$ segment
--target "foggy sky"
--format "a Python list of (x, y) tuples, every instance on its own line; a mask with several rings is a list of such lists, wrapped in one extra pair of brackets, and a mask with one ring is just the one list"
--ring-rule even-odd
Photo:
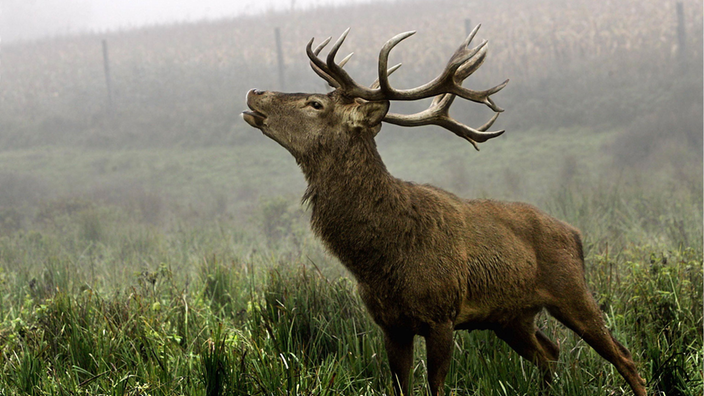
[(0, 0), (0, 39), (5, 42), (90, 31), (102, 31), (173, 22), (192, 21), (249, 15), (273, 10), (280, 11), (292, 9), (300, 10), (315, 7), (348, 3), (368, 3), (372, 0), (124, 0), (120, 1), (110, 0)]

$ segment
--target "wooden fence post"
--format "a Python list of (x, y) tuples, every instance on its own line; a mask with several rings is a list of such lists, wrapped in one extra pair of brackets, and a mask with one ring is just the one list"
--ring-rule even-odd
[(279, 87), (281, 91), (285, 91), (286, 89), (285, 79), (284, 60), (283, 56), (281, 39), (280, 34), (280, 30), (277, 26), (275, 29), (275, 38), (276, 44), (278, 65)]
[(107, 104), (108, 112), (112, 113), (113, 104), (112, 93), (111, 80), (110, 71), (108, 50), (108, 46), (107, 41), (103, 38), (102, 43), (103, 57), (105, 78), (107, 90)]
[(685, 29), (684, 8), (682, 2), (676, 2), (677, 22), (677, 47), (679, 60), (683, 68), (685, 66), (686, 58), (686, 33)]

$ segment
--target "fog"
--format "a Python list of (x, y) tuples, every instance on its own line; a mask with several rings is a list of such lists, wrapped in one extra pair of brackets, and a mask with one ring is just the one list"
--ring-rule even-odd
[[(507, 87), (492, 98), (504, 109), (492, 130), (506, 129), (506, 134), (481, 144), (481, 152), (441, 127), (403, 128), (385, 124), (377, 138), (379, 151), (389, 171), (398, 178), (436, 185), (461, 196), (527, 201), (540, 206), (584, 229), (598, 225), (589, 211), (599, 212), (601, 202), (662, 202), (668, 213), (629, 207), (612, 213), (650, 214), (649, 231), (633, 229), (656, 240), (664, 229), (676, 236), (687, 230), (685, 240), (700, 240), (702, 187), (702, 3), (686, 0), (680, 17), (674, 2), (644, 1), (594, 2), (590, 0), (470, 1), (465, 0), (349, 2), (282, 1), (278, 2), (172, 1), (131, 2), (2, 0), (2, 45), (0, 49), (0, 235), (44, 227), (46, 215), (100, 207), (108, 213), (128, 213), (138, 222), (170, 229), (174, 224), (225, 221), (232, 227), (258, 233), (262, 216), (272, 221), (262, 233), (278, 234), (280, 229), (308, 229), (300, 204), (306, 182), (291, 155), (241, 120), (245, 93), (252, 88), (301, 92), (324, 92), (330, 88), (310, 69), (304, 48), (312, 36), (319, 40), (353, 28), (340, 52), (356, 54), (345, 68), (357, 82), (368, 84), (375, 80), (377, 56), (385, 41), (402, 31), (419, 31), (392, 51), (390, 62), (404, 65), (391, 79), (394, 87), (407, 88), (424, 84), (438, 74), (472, 25), (483, 24), (475, 41), (489, 39), (488, 55), (481, 67), (464, 82), (466, 88), (481, 90), (511, 79)], [(477, 128), (494, 114), (484, 105), (456, 99), (450, 112), (460, 122)], [(392, 103), (392, 112), (411, 114), (425, 109), (427, 103)], [(632, 198), (612, 199), (627, 190)], [(279, 51), (275, 32), (281, 32)]]
[(1, 0), (0, 5), (0, 38), (5, 42), (35, 39), (43, 37), (71, 34), (82, 32), (100, 32), (119, 29), (126, 29), (149, 25), (226, 18), (272, 11), (282, 11), (299, 10), (344, 4), (369, 2), (369, 0), (185, 0), (153, 0), (133, 1), (89, 0)]

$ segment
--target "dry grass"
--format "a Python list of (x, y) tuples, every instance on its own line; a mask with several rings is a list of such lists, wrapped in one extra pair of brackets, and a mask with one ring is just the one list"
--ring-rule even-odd
[[(252, 87), (276, 88), (276, 57), (273, 30), (278, 26), (282, 32), (289, 90), (323, 90), (322, 82), (309, 71), (303, 49), (310, 37), (322, 38), (340, 33), (347, 26), (354, 28), (343, 50), (356, 52), (348, 68), (362, 82), (373, 81), (377, 52), (384, 41), (400, 31), (415, 29), (420, 33), (397, 48), (392, 57), (406, 65), (394, 77), (398, 86), (422, 83), (436, 74), (465, 33), (465, 18), (483, 25), (479, 39), (488, 38), (492, 44), (486, 65), (467, 83), (473, 87), (487, 87), (510, 77), (513, 81), (497, 100), (510, 104), (514, 114), (501, 117), (514, 125), (529, 121), (531, 126), (569, 122), (586, 123), (610, 117), (622, 123), (647, 110), (658, 90), (668, 96), (667, 83), (678, 76), (675, 3), (655, 1), (616, 1), (610, 2), (541, 0), (520, 2), (498, 1), (470, 2), (449, 0), (437, 2), (404, 1), (280, 13), (200, 24), (180, 24), (99, 35), (93, 34), (3, 46), (0, 85), (1, 140), (5, 148), (58, 142), (95, 146), (125, 145), (132, 141), (153, 145), (168, 145), (185, 140), (191, 142), (222, 143), (232, 132), (243, 93)], [(686, 58), (693, 63), (695, 76), (701, 68), (702, 2), (684, 1), (688, 42)], [(106, 94), (101, 45), (102, 38), (108, 41), (115, 100), (114, 115), (106, 116)]]

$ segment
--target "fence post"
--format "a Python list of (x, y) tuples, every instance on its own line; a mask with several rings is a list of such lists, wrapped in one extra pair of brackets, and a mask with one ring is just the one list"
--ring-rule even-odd
[(685, 29), (684, 8), (682, 2), (676, 2), (677, 22), (677, 43), (679, 60), (683, 68), (685, 66), (686, 58), (686, 33)]
[(104, 69), (107, 92), (107, 104), (108, 112), (112, 114), (113, 101), (112, 96), (112, 92), (110, 71), (108, 50), (108, 46), (107, 42), (104, 38), (102, 41), (103, 58), (104, 64)]
[(471, 32), (472, 31), (471, 20), (468, 18), (464, 20), (465, 26), (466, 35), (468, 36)]
[(279, 87), (281, 91), (286, 91), (285, 84), (285, 79), (284, 60), (283, 56), (281, 39), (280, 34), (280, 30), (277, 26), (275, 29), (275, 38), (276, 44), (278, 65)]

